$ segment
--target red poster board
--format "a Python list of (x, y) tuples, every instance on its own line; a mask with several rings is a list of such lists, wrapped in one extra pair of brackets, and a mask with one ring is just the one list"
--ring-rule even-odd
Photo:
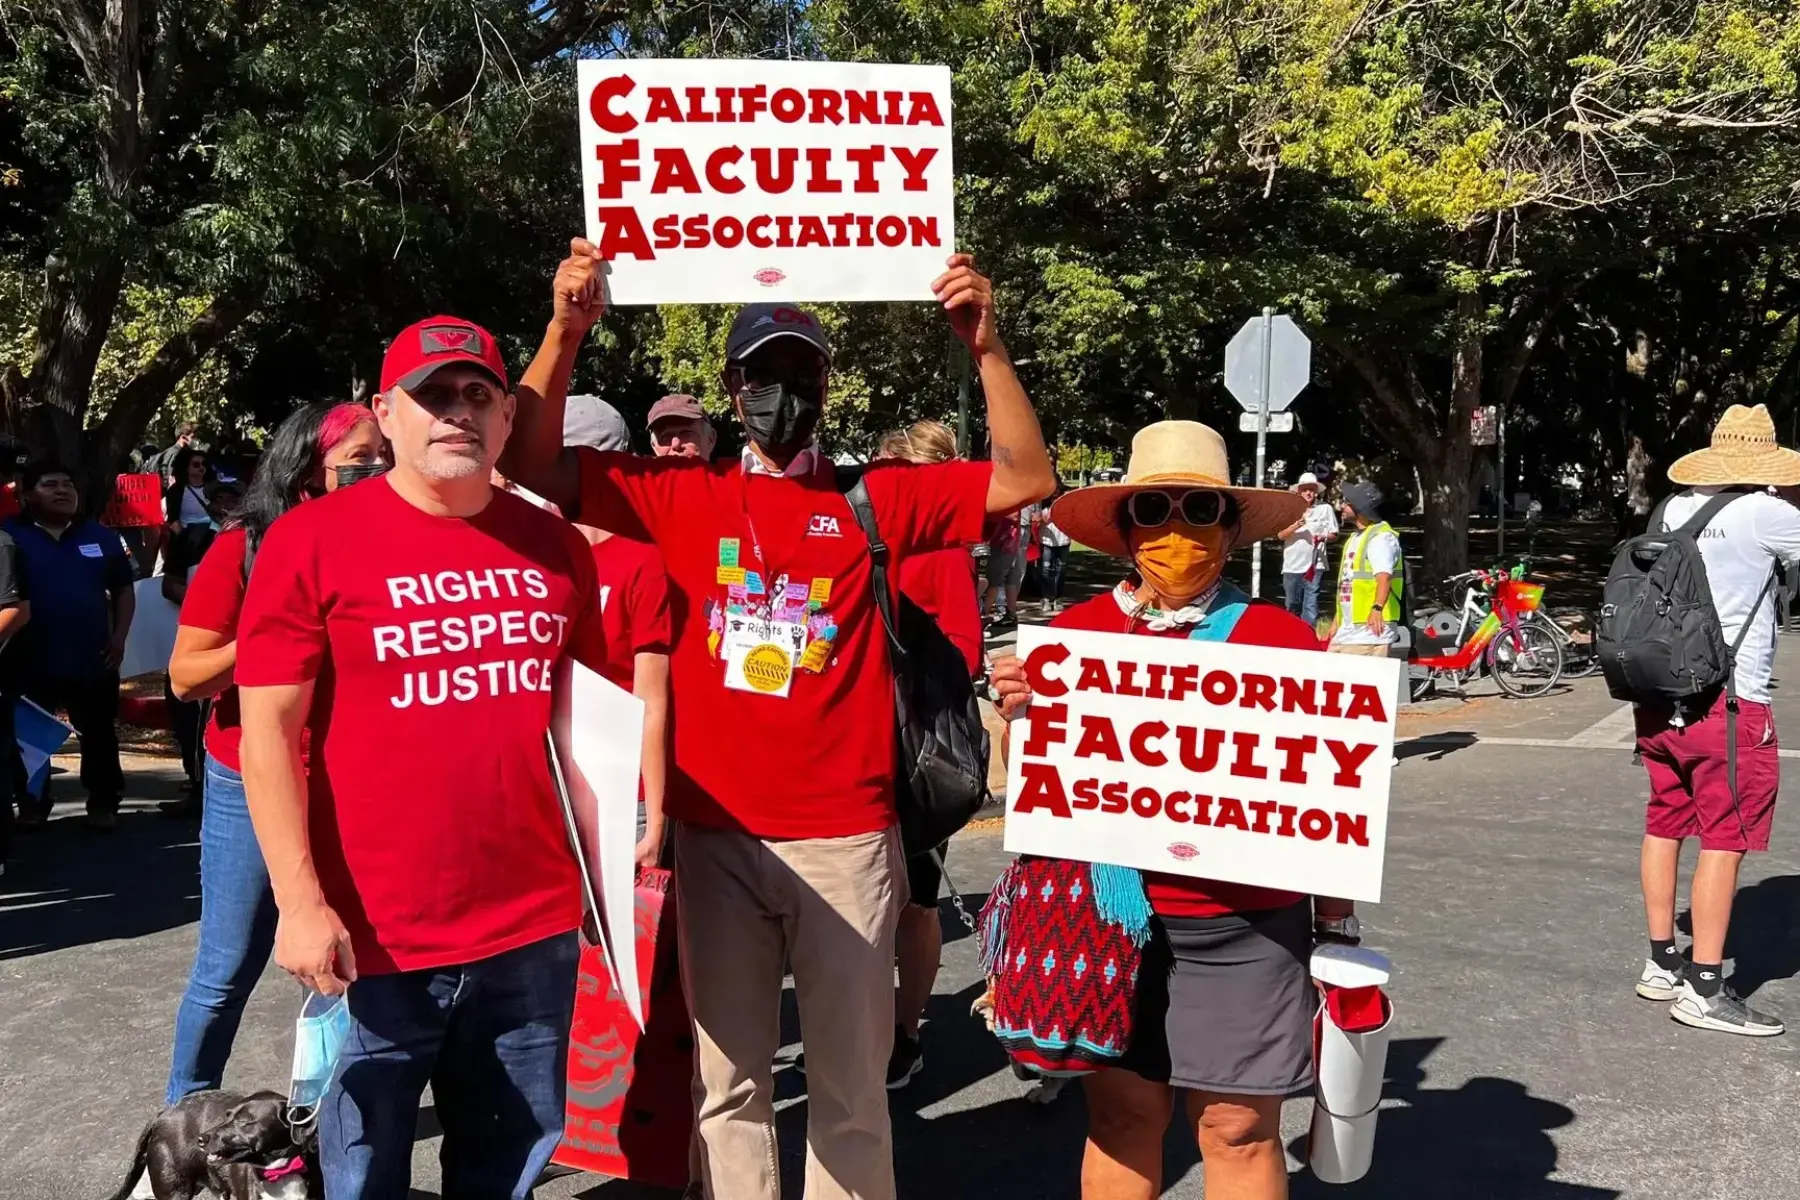
[(0, 520), (17, 515), (22, 511), (18, 496), (18, 485), (14, 483), (9, 483), (0, 488)]
[(162, 495), (162, 479), (159, 473), (120, 474), (117, 478), (113, 495), (102, 516), (102, 524), (112, 528), (139, 528), (162, 526), (165, 522)]
[(569, 1051), (565, 1131), (553, 1161), (577, 1169), (679, 1190), (688, 1183), (688, 1152), (693, 1129), (693, 1037), (680, 981), (675, 925), (675, 900), (668, 871), (642, 871), (635, 892), (636, 941), (646, 1025), (640, 1034), (615, 985), (600, 948), (583, 944)]

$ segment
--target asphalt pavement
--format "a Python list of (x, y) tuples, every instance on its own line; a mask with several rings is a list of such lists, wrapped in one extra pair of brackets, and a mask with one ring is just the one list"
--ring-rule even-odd
[[(1645, 950), (1636, 866), (1646, 784), (1630, 758), (1628, 721), (1596, 681), (1581, 681), (1537, 701), (1508, 701), (1484, 689), (1405, 714), (1394, 775), (1385, 903), (1363, 908), (1368, 941), (1394, 957), (1397, 1016), (1374, 1168), (1364, 1182), (1339, 1189), (1317, 1183), (1294, 1160), (1294, 1196), (1580, 1199), (1800, 1197), (1800, 1162), (1790, 1144), (1800, 1101), (1800, 1032), (1761, 1041), (1685, 1029), (1631, 990)], [(195, 827), (161, 818), (151, 802), (174, 794), (168, 762), (131, 760), (132, 796), (114, 836), (90, 836), (68, 817), (26, 840), (0, 891), (0, 1200), (74, 1200), (109, 1195), (123, 1174), (141, 1124), (157, 1108), (167, 1067), (172, 1016), (191, 960), (198, 909)], [(901, 1196), (950, 1200), (1076, 1197), (1084, 1115), (1078, 1088), (1047, 1108), (1026, 1103), (994, 1042), (966, 1012), (980, 985), (973, 942), (944, 905), (948, 947), (924, 1036), (926, 1069), (892, 1101)], [(1730, 941), (1737, 985), (1761, 1007), (1800, 1020), (1800, 822), (1778, 816), (1772, 851), (1747, 861)], [(226, 1082), (244, 1088), (285, 1086), (296, 987), (271, 968), (248, 1008)], [(789, 1196), (799, 1196), (806, 1104), (791, 1005), (778, 1077), (783, 1164)], [(982, 822), (955, 839), (948, 866), (973, 907), (1005, 862), (998, 822)], [(635, 1200), (668, 1194), (579, 1174), (546, 1182), (540, 1196)], [(1170, 1135), (1165, 1195), (1191, 1200), (1204, 1194), (1192, 1143)], [(416, 1149), (414, 1197), (437, 1197), (436, 1140), (427, 1114)], [(1304, 1132), (1310, 1101), (1297, 1097), (1283, 1111), (1290, 1144)], [(1779, 691), (1778, 724), (1800, 729), (1800, 695)], [(1782, 644), (1782, 675), (1800, 680), (1800, 637)], [(66, 775), (55, 784), (72, 817), (79, 787)]]

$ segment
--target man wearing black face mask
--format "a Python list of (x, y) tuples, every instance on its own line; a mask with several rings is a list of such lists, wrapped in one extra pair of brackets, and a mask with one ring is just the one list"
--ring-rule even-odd
[[(891, 668), (874, 598), (867, 544), (813, 435), (830, 393), (830, 341), (814, 316), (791, 304), (752, 304), (739, 314), (728, 337), (723, 382), (749, 437), (739, 463), (563, 451), (562, 406), (577, 347), (600, 313), (602, 263), (592, 245), (578, 238), (554, 281), (555, 313), (542, 348), (519, 386), (519, 411), (501, 470), (584, 523), (655, 542), (666, 560), (679, 623), (671, 658), (674, 753), (665, 809), (674, 818), (682, 959), (697, 1035), (707, 1194), (737, 1200), (777, 1200), (772, 1077), (784, 960), (791, 962), (809, 1060), (809, 1200), (894, 1200), (894, 1183), (885, 1080), (894, 1030), (894, 936), (907, 885), (894, 814), (894, 715)], [(994, 448), (991, 463), (876, 463), (865, 475), (882, 534), (897, 559), (978, 541), (986, 513), (1012, 512), (1052, 491), (1055, 479), (1039, 427), (997, 331), (990, 282), (960, 253), (932, 289), (980, 374)]]

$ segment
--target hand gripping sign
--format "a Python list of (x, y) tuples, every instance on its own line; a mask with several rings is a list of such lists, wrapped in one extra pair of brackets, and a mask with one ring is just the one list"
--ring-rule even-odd
[(1390, 660), (1189, 640), (1025, 627), (1017, 645), (1035, 696), (1012, 732), (1004, 845), (1008, 851), (1114, 864), (1209, 879), (1367, 901), (1380, 899), (1399, 665)]
[(955, 248), (950, 83), (948, 67), (786, 61), (618, 59), (578, 63), (578, 119), (583, 167), (583, 207), (588, 235), (608, 262), (608, 301), (620, 305), (773, 301), (921, 300)]

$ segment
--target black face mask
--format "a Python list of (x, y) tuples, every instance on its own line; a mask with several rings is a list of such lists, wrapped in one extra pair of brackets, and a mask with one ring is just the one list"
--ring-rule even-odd
[(795, 453), (810, 440), (822, 411), (822, 388), (814, 381), (775, 382), (761, 387), (744, 386), (738, 395), (743, 423), (752, 442), (770, 457), (784, 459)]

